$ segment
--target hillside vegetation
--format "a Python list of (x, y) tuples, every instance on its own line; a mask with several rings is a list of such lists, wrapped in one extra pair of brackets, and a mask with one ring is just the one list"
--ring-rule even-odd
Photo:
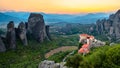
[(79, 68), (120, 68), (120, 44), (116, 44), (118, 45), (109, 46), (105, 46), (92, 49), (90, 53), (88, 55), (84, 56), (83, 56), (79, 54), (75, 54), (74, 56), (70, 56), (67, 60), (66, 66), (67, 64), (68, 67)]
[(51, 50), (52, 50), (59, 47), (64, 46), (77, 46), (77, 39), (78, 41), (77, 36), (79, 35), (71, 35), (67, 36), (63, 35), (57, 36), (58, 35), (54, 36), (56, 35), (51, 35), (52, 39), (52, 41), (46, 41), (42, 43), (39, 43), (32, 39), (29, 39), (28, 42), (29, 45), (27, 46), (23, 46), (23, 44), (19, 41), (21, 40), (17, 40), (17, 49), (15, 50), (9, 50), (3, 53), (0, 53), (0, 68), (37, 68), (39, 63), (43, 60), (45, 60), (45, 56), (44, 55)]

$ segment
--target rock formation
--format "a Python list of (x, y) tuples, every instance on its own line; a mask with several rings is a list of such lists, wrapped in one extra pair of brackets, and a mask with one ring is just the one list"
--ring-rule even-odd
[(39, 64), (38, 68), (67, 68), (67, 67), (63, 65), (66, 63), (56, 63), (53, 61), (43, 60), (45, 61), (43, 61)]
[(107, 36), (110, 41), (113, 41), (113, 39), (110, 38), (114, 38), (115, 41), (116, 40), (120, 39), (120, 29), (119, 31), (120, 27), (120, 10), (119, 10), (114, 14), (110, 15), (108, 19), (106, 19), (98, 20), (96, 23), (96, 28), (94, 32), (97, 32), (97, 34), (102, 35), (103, 35)]
[(40, 14), (35, 13), (31, 13), (28, 19), (28, 29), (29, 31), (32, 35), (38, 42), (42, 42), (46, 39), (48, 39), (47, 36), (45, 26), (44, 20), (42, 15)]
[(0, 36), (0, 52), (5, 52), (6, 50), (6, 48)]
[[(26, 45), (24, 46), (28, 45), (27, 38), (27, 37), (31, 38), (35, 38), (38, 42), (43, 42), (45, 40), (50, 40), (51, 38), (50, 37), (49, 30), (49, 26), (47, 25), (45, 25), (43, 17), (41, 14), (33, 13), (31, 13), (29, 17), (28, 22), (23, 23), (22, 21), (18, 26), (18, 28), (14, 28), (14, 23), (15, 22), (11, 21), (7, 24), (7, 32), (5, 36), (6, 37), (3, 37), (1, 40), (1, 36), (0, 39), (0, 52), (3, 52), (7, 50), (5, 49), (16, 49), (16, 39), (20, 39), (22, 41), (23, 45)], [(3, 38), (4, 38), (5, 41), (3, 41), (7, 44), (5, 46), (4, 43), (2, 41)]]
[(8, 48), (12, 49), (16, 49), (16, 36), (14, 27), (14, 23), (15, 22), (11, 21), (7, 24), (7, 32), (6, 39), (8, 47)]
[(22, 22), (21, 22), (18, 27), (18, 31), (17, 32), (19, 33), (17, 33), (20, 39), (24, 45), (28, 45), (27, 40), (26, 31), (26, 27), (24, 23)]
[(97, 47), (104, 46), (106, 43), (99, 40), (94, 39), (97, 41), (92, 41), (92, 42), (90, 46), (90, 48), (95, 47)]

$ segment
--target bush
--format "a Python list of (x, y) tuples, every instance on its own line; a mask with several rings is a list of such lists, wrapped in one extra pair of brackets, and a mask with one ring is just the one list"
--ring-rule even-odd
[(83, 57), (81, 55), (77, 54), (76, 55), (69, 57), (66, 62), (66, 66), (70, 67), (77, 68), (79, 67), (81, 62), (83, 61)]
[(111, 48), (106, 52), (106, 56), (105, 61), (103, 66), (109, 68), (120, 68), (120, 46), (119, 45), (114, 47), (112, 48)]
[[(103, 60), (104, 62), (105, 55), (104, 51), (100, 50), (97, 51), (90, 55), (86, 57), (85, 58), (84, 62), (86, 62), (82, 64), (84, 65), (80, 64), (83, 65), (80, 67), (87, 68), (97, 68), (101, 67)], [(87, 66), (86, 64), (87, 62)]]

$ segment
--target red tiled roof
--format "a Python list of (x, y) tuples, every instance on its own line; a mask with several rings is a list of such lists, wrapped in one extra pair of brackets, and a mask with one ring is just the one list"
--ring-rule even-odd
[(80, 36), (88, 36), (88, 34), (80, 34)]
[(80, 36), (84, 36), (92, 38), (94, 38), (94, 36), (86, 34), (80, 34)]

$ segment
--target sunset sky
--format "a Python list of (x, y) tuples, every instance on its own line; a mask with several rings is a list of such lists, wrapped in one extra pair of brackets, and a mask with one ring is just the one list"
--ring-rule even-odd
[(70, 13), (68, 14), (80, 13), (84, 13), (99, 12), (112, 12), (117, 10), (120, 9), (120, 0), (0, 0), (0, 11), (22, 11), (29, 12), (27, 11), (32, 12), (39, 12), (52, 13), (65, 14)]

